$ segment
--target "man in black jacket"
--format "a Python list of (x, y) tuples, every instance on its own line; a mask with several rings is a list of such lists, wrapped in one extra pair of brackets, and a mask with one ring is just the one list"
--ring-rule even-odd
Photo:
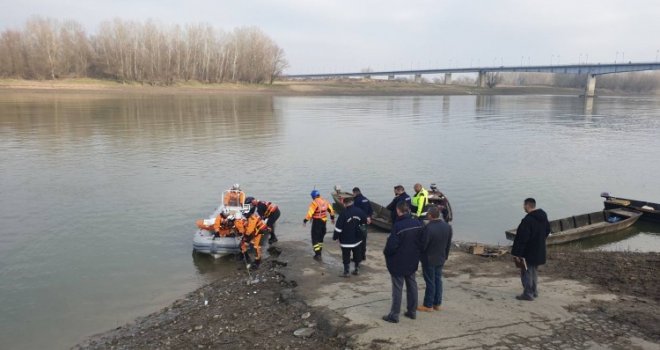
[[(369, 200), (363, 195), (358, 187), (353, 187), (352, 191), (354, 198), (354, 206), (362, 210), (366, 215), (366, 224), (371, 224), (371, 218), (373, 215), (373, 209)], [(363, 231), (362, 229), (363, 236), (360, 253), (362, 253), (362, 261), (366, 260), (367, 229), (365, 225)]]
[(410, 212), (410, 207), (406, 201), (401, 201), (396, 205), (396, 210), (398, 217), (392, 227), (392, 231), (388, 237), (384, 252), (387, 268), (391, 276), (392, 284), (392, 306), (389, 314), (383, 316), (383, 320), (393, 323), (398, 323), (401, 306), (403, 286), (404, 282), (406, 286), (407, 312), (403, 315), (411, 319), (415, 319), (418, 302), (417, 289), (417, 284), (415, 278), (415, 274), (418, 268), (420, 255), (422, 223), (418, 220), (411, 217)]
[(396, 209), (399, 202), (404, 202), (407, 204), (409, 208), (412, 208), (411, 199), (409, 195), (405, 191), (404, 187), (402, 185), (398, 185), (394, 187), (394, 192), (395, 196), (390, 204), (386, 207), (391, 213), (392, 224), (397, 220), (397, 213)]
[(430, 221), (424, 228), (422, 232), (422, 249), (420, 261), (421, 260), (424, 279), (426, 284), (425, 294), (423, 303), (416, 310), (428, 312), (435, 310), (440, 311), (442, 300), (442, 272), (443, 266), (448, 257), (453, 233), (452, 227), (441, 219), (441, 212), (438, 206), (433, 205), (428, 208), (427, 217)]
[(352, 253), (355, 268), (352, 275), (359, 275), (359, 265), (362, 260), (362, 252), (363, 230), (367, 222), (367, 216), (361, 209), (355, 206), (353, 198), (349, 197), (343, 199), (345, 209), (339, 216), (335, 225), (333, 240), (339, 239), (342, 252), (342, 257), (344, 268), (343, 274), (340, 277), (349, 277), (350, 258)]
[(536, 209), (536, 201), (532, 198), (527, 198), (524, 202), (524, 210), (527, 214), (522, 220), (517, 229), (511, 253), (515, 261), (520, 265), (526, 265), (526, 268), (521, 266), (521, 281), (524, 289), (521, 295), (515, 296), (519, 300), (524, 300), (531, 301), (538, 296), (537, 287), (537, 267), (546, 263), (546, 239), (550, 232), (550, 226), (547, 215), (542, 209)]

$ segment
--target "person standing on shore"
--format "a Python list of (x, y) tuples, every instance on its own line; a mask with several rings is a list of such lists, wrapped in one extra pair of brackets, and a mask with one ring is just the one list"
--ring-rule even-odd
[(515, 298), (521, 300), (532, 301), (538, 296), (537, 285), (538, 278), (537, 273), (537, 267), (546, 263), (546, 239), (550, 232), (550, 226), (547, 215), (542, 209), (537, 209), (535, 199), (531, 198), (527, 198), (524, 202), (523, 209), (527, 214), (518, 226), (511, 253), (515, 262), (521, 267), (521, 280), (523, 288), (523, 293)]
[(422, 223), (410, 215), (410, 209), (406, 201), (400, 201), (395, 208), (398, 216), (397, 221), (393, 224), (392, 231), (388, 237), (384, 251), (387, 268), (391, 276), (392, 286), (392, 303), (390, 313), (382, 317), (383, 320), (393, 323), (398, 323), (401, 306), (404, 281), (406, 288), (407, 310), (404, 315), (411, 319), (416, 319), (416, 312), (418, 304), (417, 285), (415, 278), (415, 274), (418, 268), (420, 256)]
[(406, 193), (404, 188), (401, 184), (394, 187), (394, 192), (395, 196), (390, 204), (386, 207), (391, 213), (392, 224), (394, 224), (397, 218), (397, 213), (396, 209), (399, 202), (405, 202), (410, 209), (412, 207), (411, 202), (410, 196)]
[(431, 221), (424, 228), (422, 232), (422, 249), (420, 260), (422, 264), (422, 269), (426, 287), (423, 304), (416, 309), (419, 311), (429, 312), (434, 310), (440, 311), (443, 293), (442, 274), (443, 266), (449, 255), (453, 232), (452, 227), (441, 218), (441, 209), (437, 206), (433, 205), (428, 208), (427, 218)]
[(320, 196), (319, 190), (313, 190), (310, 194), (313, 200), (310, 205), (306, 216), (302, 223), (304, 227), (308, 221), (312, 220), (311, 237), (314, 253), (314, 259), (320, 261), (322, 258), (323, 240), (326, 233), (326, 228), (327, 216), (330, 216), (332, 224), (335, 224), (334, 210), (330, 204)]
[(354, 198), (348, 197), (343, 200), (345, 210), (338, 216), (333, 235), (333, 240), (339, 240), (342, 252), (342, 260), (344, 267), (343, 273), (340, 277), (349, 277), (349, 271), (352, 251), (354, 266), (353, 275), (359, 275), (359, 265), (362, 260), (363, 253), (362, 250), (362, 244), (364, 240), (364, 234), (367, 221), (367, 216), (363, 210), (354, 205)]
[[(358, 187), (354, 187), (352, 191), (354, 198), (354, 206), (361, 209), (366, 215), (366, 224), (372, 224), (371, 223), (371, 219), (373, 215), (373, 209), (369, 200), (363, 195)], [(362, 261), (366, 260), (366, 251), (367, 233), (367, 229), (366, 225), (364, 227), (361, 248), (360, 252), (362, 253)]]

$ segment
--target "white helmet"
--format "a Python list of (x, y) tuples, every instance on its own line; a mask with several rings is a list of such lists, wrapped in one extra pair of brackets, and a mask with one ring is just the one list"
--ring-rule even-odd
[(240, 185), (238, 183), (234, 183), (236, 184), (233, 184), (231, 189), (234, 190), (240, 190)]

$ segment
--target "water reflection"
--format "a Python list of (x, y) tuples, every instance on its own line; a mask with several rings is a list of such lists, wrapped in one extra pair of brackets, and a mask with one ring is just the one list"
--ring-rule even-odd
[(269, 96), (225, 95), (179, 95), (173, 96), (151, 95), (105, 95), (82, 94), (72, 99), (70, 95), (50, 94), (41, 94), (33, 96), (6, 94), (0, 100), (1, 125), (19, 135), (29, 136), (31, 140), (53, 142), (63, 139), (68, 140), (74, 139), (83, 140), (102, 135), (108, 137), (110, 142), (120, 142), (133, 139), (150, 139), (157, 143), (159, 138), (228, 139), (239, 141), (248, 141), (276, 135), (280, 132), (282, 124), (273, 111), (273, 99)]

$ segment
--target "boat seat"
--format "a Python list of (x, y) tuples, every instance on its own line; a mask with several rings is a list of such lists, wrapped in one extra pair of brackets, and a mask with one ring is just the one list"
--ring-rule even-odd
[(561, 228), (560, 221), (556, 220), (550, 222), (550, 228), (552, 233), (557, 233), (562, 231)]
[(584, 214), (576, 216), (573, 217), (577, 228), (589, 225), (590, 221), (589, 220), (589, 214)]
[(597, 223), (604, 222), (604, 216), (603, 212), (594, 212), (596, 213), (592, 213), (588, 214), (590, 219), (591, 224), (595, 224)]
[(570, 230), (575, 228), (575, 224), (573, 218), (571, 217), (572, 218), (568, 218), (562, 219), (560, 220), (562, 231)]

